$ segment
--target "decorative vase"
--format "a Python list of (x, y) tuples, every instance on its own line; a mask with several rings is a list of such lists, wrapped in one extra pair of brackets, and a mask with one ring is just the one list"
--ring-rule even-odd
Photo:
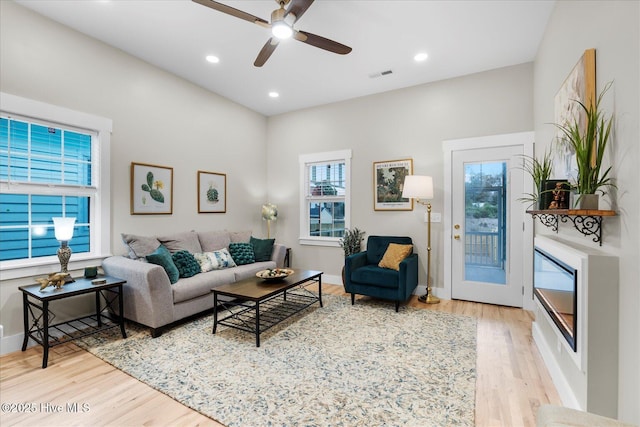
[(571, 192), (571, 205), (572, 209), (589, 210), (598, 210), (599, 206), (599, 194), (580, 194)]

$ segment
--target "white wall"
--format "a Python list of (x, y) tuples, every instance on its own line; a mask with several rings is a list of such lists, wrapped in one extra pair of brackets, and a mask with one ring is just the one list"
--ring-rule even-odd
[[(433, 175), (435, 191), (432, 212), (443, 213), (444, 163), (442, 140), (533, 130), (532, 115), (533, 100), (532, 85), (532, 63), (515, 66), (380, 94), (271, 117), (268, 122), (269, 167), (268, 174), (270, 201), (278, 205), (277, 237), (291, 246), (295, 266), (323, 270), (328, 275), (339, 276), (344, 261), (341, 248), (298, 246), (299, 214), (299, 181), (297, 164), (299, 154), (352, 148), (353, 152), (352, 165), (352, 226), (364, 230), (368, 234), (407, 235), (412, 237), (418, 250), (421, 265), (419, 283), (426, 285), (426, 230), (424, 206), (416, 205), (413, 211), (373, 211), (373, 162), (409, 158), (413, 158), (414, 174)], [(443, 285), (443, 223), (434, 223), (432, 229), (432, 276), (436, 294)]]
[[(640, 425), (640, 310), (640, 288), (638, 280), (640, 276), (640, 208), (638, 163), (640, 163), (639, 133), (640, 99), (640, 31), (640, 3), (636, 1), (559, 1), (552, 15), (535, 62), (534, 77), (534, 115), (536, 136), (538, 156), (551, 143), (554, 130), (549, 124), (554, 120), (554, 95), (585, 49), (596, 48), (597, 91), (601, 90), (608, 81), (614, 81), (614, 85), (605, 97), (603, 105), (606, 111), (615, 113), (615, 132), (611, 151), (608, 158), (613, 165), (612, 174), (616, 178), (618, 190), (611, 204), (620, 216), (604, 220), (602, 250), (620, 257), (619, 281), (619, 418)], [(560, 224), (560, 236), (580, 244), (590, 244), (590, 239), (572, 230), (569, 224)], [(535, 232), (543, 234), (550, 232), (537, 224)]]
[[(145, 235), (187, 230), (253, 229), (256, 235), (265, 235), (259, 209), (266, 198), (266, 121), (265, 117), (120, 51), (45, 18), (12, 2), (0, 1), (0, 87), (3, 92), (113, 119), (111, 144), (111, 209), (112, 253), (125, 253), (119, 234), (125, 232)], [(130, 215), (130, 162), (139, 162), (174, 167), (174, 202), (172, 215)], [(197, 214), (197, 170), (227, 173), (227, 214)], [(0, 282), (0, 322), (4, 327), (5, 337), (22, 333), (22, 302), (17, 286), (30, 283), (24, 279)]]

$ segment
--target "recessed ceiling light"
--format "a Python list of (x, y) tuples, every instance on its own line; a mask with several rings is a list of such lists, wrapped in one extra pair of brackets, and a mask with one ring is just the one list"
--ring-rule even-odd
[(269, 93), (269, 97), (274, 98), (278, 98), (280, 96), (278, 92), (272, 91), (270, 92)]
[(205, 58), (208, 62), (213, 63), (219, 63), (220, 59), (216, 56), (212, 55), (209, 55)]
[(428, 58), (428, 54), (423, 52), (421, 53), (419, 53), (414, 56), (414, 60), (417, 62), (421, 62), (426, 60)]

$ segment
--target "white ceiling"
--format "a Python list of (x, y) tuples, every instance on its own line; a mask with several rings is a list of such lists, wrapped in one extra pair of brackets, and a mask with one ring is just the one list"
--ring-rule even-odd
[[(269, 30), (187, 0), (17, 0), (18, 3), (267, 116), (381, 92), (532, 61), (535, 56), (555, 0), (448, 0), (382, 1), (316, 0), (294, 27), (349, 45), (354, 51), (344, 56), (328, 52), (294, 40), (282, 42), (262, 69), (252, 66), (256, 56), (270, 36)], [(274, 0), (221, 0), (221, 2), (269, 21), (271, 11), (279, 7)], [(428, 60), (419, 64), (412, 59), (417, 52), (428, 52)], [(221, 62), (212, 65), (204, 60), (206, 55), (217, 55)], [(272, 99), (268, 95), (270, 91), (280, 92), (280, 98)], [(391, 69), (391, 75), (369, 77)]]

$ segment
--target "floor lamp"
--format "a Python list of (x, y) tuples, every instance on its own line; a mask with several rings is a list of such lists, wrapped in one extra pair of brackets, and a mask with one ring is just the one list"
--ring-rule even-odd
[(419, 297), (419, 301), (429, 304), (439, 303), (440, 299), (432, 295), (431, 278), (431, 203), (423, 199), (429, 200), (433, 198), (433, 180), (431, 176), (410, 175), (405, 177), (402, 195), (403, 198), (411, 198), (420, 204), (426, 205), (427, 211), (427, 290), (426, 294)]
[(267, 221), (267, 238), (270, 238), (270, 225), (271, 221), (276, 221), (278, 213), (276, 205), (269, 203), (262, 206), (262, 216), (263, 220)]

